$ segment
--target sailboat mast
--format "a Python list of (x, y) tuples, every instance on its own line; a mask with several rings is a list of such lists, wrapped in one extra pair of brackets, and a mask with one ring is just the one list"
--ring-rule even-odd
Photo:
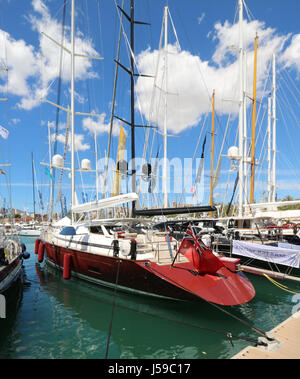
[(255, 164), (255, 143), (256, 121), (256, 86), (257, 64), (257, 46), (258, 36), (256, 33), (255, 42), (254, 63), (254, 69), (253, 90), (253, 101), (252, 122), (252, 142), (251, 147), (252, 145), (251, 156), (251, 184), (250, 199), (250, 203), (253, 204), (254, 202), (254, 186)]
[[(72, 0), (71, 3), (71, 209), (75, 204), (75, 136), (74, 132), (75, 126), (74, 128), (75, 120), (75, 104), (74, 100), (75, 86), (75, 0)], [(72, 212), (72, 224), (74, 221), (74, 216)]]
[[(136, 193), (136, 179), (135, 156), (135, 121), (134, 98), (135, 94), (134, 81), (134, 0), (131, 0), (130, 19), (130, 35), (131, 57), (130, 61), (131, 67), (131, 149), (132, 171), (132, 192)], [(132, 214), (134, 217), (135, 211), (135, 203), (133, 200), (132, 205)]]
[(35, 209), (35, 189), (34, 174), (34, 165), (33, 156), (33, 152), (31, 153), (32, 167), (32, 174), (33, 190), (33, 199), (34, 215), (34, 222), (36, 217), (35, 212), (36, 214)]
[(273, 153), (272, 172), (272, 197), (271, 201), (274, 202), (276, 201), (276, 61), (275, 54), (273, 54), (273, 101), (272, 108), (273, 128), (272, 132), (273, 134)]
[(268, 97), (268, 124), (267, 128), (268, 142), (268, 173), (267, 200), (270, 204), (271, 200), (271, 193), (272, 189), (271, 184), (271, 120), (272, 116), (271, 109), (271, 101), (272, 101), (271, 97)]
[[(211, 175), (210, 194), (210, 205), (213, 206), (213, 181), (214, 177), (213, 174), (214, 156), (214, 137), (215, 125), (214, 121), (215, 117), (215, 89), (213, 92), (213, 100), (212, 119), (212, 134), (211, 153)], [(210, 214), (211, 218), (212, 216), (212, 211)]]
[(248, 195), (247, 191), (248, 187), (248, 152), (247, 125), (247, 104), (246, 99), (247, 77), (247, 52), (245, 49), (243, 53), (244, 61), (244, 72), (243, 76), (244, 80), (244, 99), (243, 116), (244, 114), (243, 121), (243, 127), (244, 133), (243, 131), (244, 144), (243, 142), (244, 155), (245, 159), (244, 160), (244, 179), (243, 177), (244, 183), (243, 185), (244, 189), (244, 204), (247, 204), (248, 200)]
[(239, 158), (240, 156), (239, 165), (239, 190), (238, 211), (238, 215), (241, 216), (243, 215), (243, 192), (244, 188), (243, 184), (244, 174), (244, 148), (243, 150), (244, 136), (243, 124), (244, 118), (244, 91), (243, 68), (243, 0), (239, 0), (239, 79), (240, 85), (239, 108)]
[(164, 54), (165, 60), (164, 67), (165, 65), (164, 74), (164, 80), (165, 84), (164, 89), (165, 93), (164, 122), (164, 151), (163, 174), (163, 187), (164, 203), (164, 207), (167, 208), (168, 206), (167, 180), (167, 84), (168, 86), (167, 79), (167, 68), (168, 50), (167, 52), (168, 46), (168, 9), (167, 5), (164, 9)]

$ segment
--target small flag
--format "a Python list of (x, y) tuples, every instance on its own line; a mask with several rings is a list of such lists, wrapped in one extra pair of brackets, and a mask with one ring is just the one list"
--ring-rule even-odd
[(5, 139), (7, 139), (9, 135), (9, 131), (0, 125), (0, 136), (1, 136)]
[(50, 172), (49, 168), (47, 167), (45, 167), (45, 174), (48, 175), (51, 180), (54, 181), (54, 179)]
[(89, 200), (88, 199), (87, 193), (83, 192), (82, 193), (82, 202), (85, 203)]
[(38, 189), (38, 196), (40, 208), (42, 210), (44, 210), (44, 207), (42, 199), (42, 195), (40, 191)]
[(66, 217), (67, 216), (67, 212), (66, 199), (64, 195), (62, 194), (61, 193), (60, 200), (62, 213), (62, 217)]

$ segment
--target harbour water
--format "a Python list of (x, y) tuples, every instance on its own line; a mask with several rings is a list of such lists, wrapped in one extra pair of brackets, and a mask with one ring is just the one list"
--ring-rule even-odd
[[(104, 288), (72, 278), (67, 281), (62, 278), (62, 273), (48, 266), (45, 262), (40, 265), (34, 252), (34, 238), (24, 237), (23, 241), (31, 255), (30, 259), (24, 262), (24, 279), (15, 285), (7, 296), (7, 319), (0, 319), (0, 359), (102, 359), (106, 358), (113, 359), (228, 359), (250, 344), (247, 338), (256, 339), (260, 336), (245, 323), (267, 332), (292, 315), (298, 309), (299, 296), (292, 292), (283, 291), (263, 277), (248, 275), (256, 289), (256, 296), (250, 303), (232, 308), (215, 307), (206, 302), (192, 303), (170, 301), (123, 293)], [(292, 283), (284, 283), (296, 292), (300, 292), (300, 286)], [(240, 322), (229, 315), (234, 315), (246, 323)]]

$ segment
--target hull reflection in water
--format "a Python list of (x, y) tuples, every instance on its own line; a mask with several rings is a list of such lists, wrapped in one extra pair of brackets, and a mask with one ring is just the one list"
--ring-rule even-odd
[[(163, 302), (159, 299), (141, 295), (118, 292), (116, 298), (116, 307), (114, 311), (112, 332), (109, 349), (109, 358), (207, 358), (210, 354), (213, 358), (220, 349), (229, 356), (240, 349), (236, 344), (234, 350), (226, 337), (227, 330), (239, 334), (241, 329), (237, 322), (232, 326), (232, 319), (210, 305), (190, 302), (180, 302), (173, 300), (167, 300)], [(58, 314), (59, 320), (48, 320), (54, 324), (61, 322), (62, 315), (61, 304), (72, 316), (64, 317), (65, 329), (74, 328), (73, 335), (76, 335), (77, 345), (82, 345), (82, 355), (87, 346), (94, 349), (93, 355), (98, 358), (104, 358), (108, 337), (108, 332), (112, 314), (114, 299), (114, 291), (110, 289), (83, 282), (73, 278), (69, 281), (64, 281), (58, 271), (47, 264), (42, 267), (36, 263), (36, 270), (42, 287), (55, 298), (57, 310), (53, 311), (53, 315)], [(236, 314), (242, 314), (249, 305), (244, 305), (236, 308)], [(220, 345), (220, 334), (224, 336), (225, 346)], [(89, 332), (90, 327), (94, 332)]]

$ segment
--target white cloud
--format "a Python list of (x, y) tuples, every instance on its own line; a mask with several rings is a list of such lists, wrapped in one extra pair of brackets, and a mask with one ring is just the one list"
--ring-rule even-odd
[[(2, 31), (5, 42), (5, 50), (0, 50), (0, 61), (7, 61), (8, 69), (8, 74), (7, 85), (5, 76), (2, 72), (1, 77), (5, 83), (0, 87), (0, 91), (4, 91), (8, 90), (8, 93), (20, 97), (18, 108), (29, 110), (40, 104), (40, 99), (46, 96), (49, 90), (49, 84), (59, 76), (59, 68), (60, 64), (59, 59), (61, 49), (53, 42), (40, 33), (44, 32), (56, 41), (60, 43), (62, 33), (61, 26), (58, 21), (51, 17), (49, 10), (42, 0), (33, 0), (32, 3), (34, 14), (29, 15), (28, 19), (33, 30), (39, 33), (39, 45), (36, 49), (31, 45), (27, 44), (24, 40), (16, 40), (7, 33)], [(91, 60), (82, 58), (76, 59), (76, 69), (75, 80), (98, 77), (94, 71), (93, 73)], [(85, 39), (78, 30), (75, 39), (75, 47), (76, 53), (91, 56), (96, 56), (98, 55), (89, 39)], [(66, 81), (70, 80), (71, 72), (70, 55), (64, 51), (62, 62), (62, 79)], [(64, 46), (70, 49), (70, 28), (66, 26)]]
[(298, 72), (299, 74), (300, 70), (300, 34), (298, 34), (293, 36), (290, 44), (286, 49), (281, 58), (281, 60), (286, 67), (288, 67), (295, 68)]
[(198, 24), (201, 24), (204, 19), (206, 15), (204, 11), (198, 18)]
[(31, 89), (28, 80), (36, 75), (39, 69), (36, 58), (36, 54), (33, 46), (29, 45), (23, 40), (16, 40), (7, 33), (1, 30), (1, 32), (5, 41), (5, 49), (0, 49), (0, 57), (1, 61), (7, 62), (8, 73), (0, 75), (5, 82), (6, 83), (0, 86), (0, 91), (3, 92), (8, 91), (8, 93), (21, 97), (26, 97), (30, 95)]
[[(75, 138), (74, 143), (75, 147), (75, 151), (86, 151), (90, 149), (91, 148), (89, 144), (88, 143), (84, 143), (84, 137), (86, 137), (82, 134), (74, 134)], [(57, 137), (57, 141), (63, 144), (65, 144), (65, 140), (66, 138), (65, 134), (58, 134)], [(71, 149), (71, 134), (70, 132), (68, 139), (68, 145), (70, 151)], [(51, 141), (54, 141), (55, 137), (55, 136), (53, 133), (51, 136)]]
[[(51, 81), (58, 77), (60, 64), (59, 60), (61, 53), (61, 48), (42, 33), (46, 33), (50, 37), (59, 43), (61, 43), (62, 29), (58, 21), (52, 18), (48, 9), (42, 0), (33, 0), (32, 4), (34, 9), (37, 14), (29, 17), (33, 30), (39, 31), (39, 49), (38, 56), (41, 68), (39, 80), (41, 88), (45, 91)], [(91, 60), (77, 57), (76, 62), (75, 79), (77, 80), (97, 77), (96, 73), (92, 71), (92, 65)], [(77, 30), (75, 38), (75, 53), (90, 56), (98, 56), (97, 52), (94, 49), (92, 43), (89, 39), (83, 37), (81, 33)], [(61, 76), (64, 81), (69, 81), (71, 78), (71, 65), (70, 54), (64, 51), (63, 50), (62, 59), (62, 69)], [(63, 44), (67, 49), (71, 50), (70, 28), (65, 26), (65, 38)]]
[[(168, 130), (178, 134), (185, 129), (197, 125), (203, 114), (211, 111), (211, 96), (214, 88), (216, 92), (216, 111), (220, 114), (227, 114), (232, 111), (237, 112), (239, 69), (237, 49), (233, 50), (232, 46), (238, 47), (238, 24), (230, 24), (227, 20), (224, 24), (218, 23), (214, 26), (213, 40), (217, 43), (211, 62), (201, 60), (200, 56), (194, 56), (190, 52), (181, 50), (175, 45), (168, 45), (167, 80), (167, 108)], [(141, 111), (148, 121), (157, 123), (162, 129), (164, 117), (164, 93), (161, 89), (165, 88), (164, 67), (164, 53), (154, 50), (146, 49), (137, 58), (138, 72), (150, 74), (154, 76), (156, 71), (155, 64), (158, 64), (156, 88), (154, 89), (154, 79), (139, 77), (136, 88), (139, 99)], [(247, 92), (251, 95), (253, 83), (254, 39), (257, 32), (259, 37), (258, 68), (258, 94), (261, 94), (267, 73), (267, 67), (273, 53), (281, 54), (284, 46), (290, 35), (281, 36), (277, 34), (275, 29), (267, 28), (263, 22), (256, 21), (248, 22), (244, 21), (245, 34), (244, 45), (247, 50)], [(234, 101), (224, 101), (229, 99)]]
[[(106, 116), (105, 112), (100, 115), (102, 116), (96, 117), (90, 117), (84, 118), (82, 123), (83, 127), (84, 130), (88, 130), (92, 135), (96, 135), (97, 136), (100, 134), (109, 133), (110, 129), (110, 122), (105, 122)], [(118, 120), (114, 120), (114, 123), (112, 131), (112, 135), (115, 136), (119, 136), (120, 132), (120, 123)]]

